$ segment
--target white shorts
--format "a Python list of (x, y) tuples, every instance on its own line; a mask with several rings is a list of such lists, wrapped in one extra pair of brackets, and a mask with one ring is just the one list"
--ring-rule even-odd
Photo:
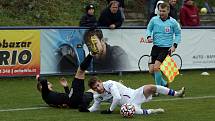
[(145, 97), (143, 93), (144, 91), (144, 86), (143, 86), (139, 88), (134, 91), (134, 95), (133, 95), (130, 103), (138, 107), (140, 106), (140, 108), (142, 103), (150, 101), (152, 99), (152, 95), (151, 95), (147, 98)]

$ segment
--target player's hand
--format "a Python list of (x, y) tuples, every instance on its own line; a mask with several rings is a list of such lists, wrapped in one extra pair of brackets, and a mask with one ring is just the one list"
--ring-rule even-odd
[(176, 51), (174, 50), (177, 49), (173, 46), (169, 49), (170, 53), (170, 54)]
[(59, 82), (60, 82), (60, 83), (63, 87), (67, 87), (68, 85), (68, 84), (65, 78), (61, 78)]
[(111, 109), (108, 109), (106, 110), (101, 111), (101, 114), (111, 114), (113, 112), (109, 110)]
[(146, 41), (146, 43), (152, 43), (153, 41), (153, 40), (150, 36)]
[(112, 29), (115, 29), (116, 27), (116, 25), (115, 24), (111, 24), (109, 27)]

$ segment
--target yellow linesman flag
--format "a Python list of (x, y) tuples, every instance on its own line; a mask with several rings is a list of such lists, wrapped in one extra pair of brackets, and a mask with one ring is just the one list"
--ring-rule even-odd
[(160, 67), (160, 69), (163, 73), (168, 79), (168, 81), (169, 83), (173, 81), (174, 81), (174, 79), (179, 73), (179, 72), (176, 62), (172, 59), (174, 58), (172, 58), (168, 55), (163, 62)]

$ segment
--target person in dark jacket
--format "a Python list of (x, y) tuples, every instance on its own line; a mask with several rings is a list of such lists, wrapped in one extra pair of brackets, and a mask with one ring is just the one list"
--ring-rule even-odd
[(90, 54), (88, 54), (88, 55), (81, 64), (76, 73), (70, 90), (69, 89), (67, 82), (65, 79), (61, 79), (60, 82), (63, 87), (64, 87), (65, 91), (65, 93), (61, 93), (59, 92), (53, 91), (52, 86), (52, 84), (45, 79), (46, 78), (40, 77), (38, 74), (36, 79), (38, 80), (37, 89), (41, 92), (42, 96), (42, 98), (49, 106), (54, 107), (61, 107), (65, 108), (66, 107), (75, 109), (79, 108), (79, 111), (86, 112), (87, 109), (89, 105), (93, 98), (93, 93), (91, 92), (85, 92), (84, 94), (84, 87), (85, 71), (89, 66), (91, 62), (93, 56)]
[(169, 0), (170, 10), (169, 16), (170, 16), (175, 19), (178, 20), (178, 12), (176, 7), (177, 1), (178, 0)]
[(97, 25), (97, 21), (95, 15), (94, 14), (95, 8), (93, 4), (90, 4), (86, 6), (86, 12), (81, 18), (80, 22), (80, 26), (81, 26), (84, 27), (82, 26), (87, 27), (95, 27)]
[(125, 20), (124, 8), (125, 8), (124, 0), (106, 0), (109, 5), (111, 1), (118, 1), (119, 3), (119, 9), (121, 12), (123, 20)]
[(199, 10), (198, 9), (194, 4), (194, 1), (192, 0), (184, 0), (184, 4), (180, 10), (180, 22), (182, 26), (199, 26), (200, 24)]
[(107, 8), (106, 8), (102, 11), (98, 20), (98, 26), (107, 27), (111, 27), (109, 28), (114, 29), (121, 26), (123, 22), (123, 18), (121, 13), (119, 9), (119, 2), (117, 1), (111, 1)]

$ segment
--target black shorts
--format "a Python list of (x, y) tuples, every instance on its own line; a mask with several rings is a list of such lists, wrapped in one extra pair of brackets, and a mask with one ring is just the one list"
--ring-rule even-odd
[(72, 83), (72, 85), (71, 90), (73, 87), (73, 92), (70, 98), (70, 107), (73, 108), (78, 108), (79, 106), (82, 102), (82, 100), (85, 88), (84, 85), (84, 81), (83, 79), (79, 79), (75, 78)]
[(152, 47), (151, 54), (151, 62), (148, 63), (150, 64), (154, 64), (156, 60), (161, 62), (161, 63), (165, 60), (166, 56), (170, 53), (169, 52), (170, 47), (159, 47), (155, 45)]

